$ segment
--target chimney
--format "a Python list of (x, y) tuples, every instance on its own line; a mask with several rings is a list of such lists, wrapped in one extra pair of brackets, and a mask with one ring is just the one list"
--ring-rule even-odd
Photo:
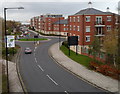
[(92, 2), (88, 2), (89, 8), (92, 8)]
[(109, 7), (107, 7), (107, 12), (109, 12)]

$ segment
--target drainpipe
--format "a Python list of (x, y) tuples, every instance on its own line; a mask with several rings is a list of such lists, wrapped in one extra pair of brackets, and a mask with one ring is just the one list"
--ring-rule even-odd
[(84, 13), (83, 15), (83, 39), (82, 43), (83, 41), (83, 46), (81, 50), (81, 52), (83, 52), (84, 44), (84, 30), (85, 32), (84, 27), (84, 23), (85, 19), (84, 18)]

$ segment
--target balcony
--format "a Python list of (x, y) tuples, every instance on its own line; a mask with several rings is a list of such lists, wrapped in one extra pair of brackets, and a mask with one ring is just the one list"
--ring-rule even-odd
[(105, 26), (104, 21), (95, 21), (95, 27), (104, 27)]
[(95, 31), (95, 35), (93, 36), (97, 36), (100, 37), (105, 36), (104, 31)]

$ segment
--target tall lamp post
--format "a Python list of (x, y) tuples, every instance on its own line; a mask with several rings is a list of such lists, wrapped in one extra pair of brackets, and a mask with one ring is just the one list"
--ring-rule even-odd
[(22, 7), (14, 7), (10, 8), (4, 8), (4, 20), (5, 24), (4, 22), (5, 28), (5, 40), (6, 52), (6, 66), (7, 78), (7, 87), (8, 91), (7, 91), (9, 94), (9, 83), (8, 70), (8, 53), (7, 42), (7, 38), (6, 25), (6, 13), (7, 9), (25, 9)]
[(60, 20), (60, 16), (59, 18), (59, 50), (60, 48), (60, 44), (61, 40), (60, 35), (61, 37), (61, 31)]

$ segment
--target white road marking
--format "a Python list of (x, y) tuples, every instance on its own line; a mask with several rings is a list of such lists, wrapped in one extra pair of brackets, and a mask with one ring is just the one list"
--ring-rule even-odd
[(37, 49), (37, 47), (34, 48)]
[(63, 91), (67, 94), (70, 94), (66, 91)]
[(44, 71), (42, 67), (39, 65), (37, 66), (43, 71)]
[(35, 47), (34, 52), (36, 51), (37, 47)]
[(37, 59), (35, 57), (35, 61), (37, 64)]
[(56, 85), (58, 85), (49, 75), (45, 75)]

